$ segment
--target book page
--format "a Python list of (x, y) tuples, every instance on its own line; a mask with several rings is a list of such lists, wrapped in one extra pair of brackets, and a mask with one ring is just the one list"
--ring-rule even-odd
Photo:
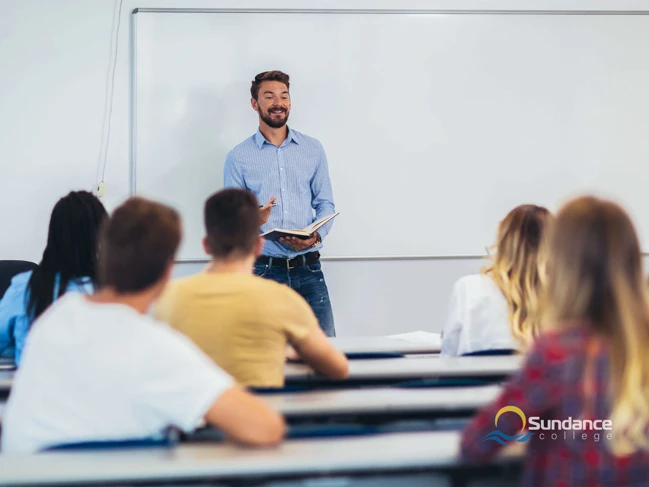
[(332, 219), (336, 217), (339, 213), (334, 213), (334, 214), (324, 217), (316, 221), (309, 226), (304, 228), (303, 231), (307, 232), (309, 234), (313, 233), (313, 232)]
[(392, 335), (386, 337), (389, 338), (406, 341), (413, 343), (424, 343), (441, 346), (441, 337), (439, 333), (434, 333), (422, 331), (414, 331), (414, 332)]

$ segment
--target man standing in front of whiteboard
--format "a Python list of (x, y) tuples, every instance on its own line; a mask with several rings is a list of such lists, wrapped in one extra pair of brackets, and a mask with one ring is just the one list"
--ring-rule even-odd
[[(325, 151), (319, 141), (287, 127), (291, 104), (289, 90), (289, 76), (281, 71), (267, 71), (257, 75), (251, 84), (251, 106), (259, 115), (259, 128), (255, 134), (238, 145), (227, 154), (224, 170), (224, 186), (247, 189), (254, 193), (260, 202), (267, 201), (260, 209), (263, 232), (274, 228), (291, 229), (304, 228), (318, 219), (335, 213), (332, 190)], [(255, 262), (254, 274), (288, 285), (305, 298), (313, 310), (323, 331), (329, 336), (335, 336), (333, 313), (326, 283), (321, 268), (319, 251), (322, 247), (322, 242), (333, 225), (330, 221), (304, 240), (293, 237), (282, 238), (279, 242), (265, 241), (262, 255)]]

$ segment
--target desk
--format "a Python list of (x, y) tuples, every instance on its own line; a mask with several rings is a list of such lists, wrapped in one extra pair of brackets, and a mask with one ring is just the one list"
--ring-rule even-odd
[[(171, 482), (207, 480), (218, 481), (281, 478), (300, 478), (342, 474), (354, 476), (451, 469), (471, 470), (458, 460), (459, 432), (436, 432), (393, 434), (337, 439), (291, 440), (274, 449), (245, 449), (226, 444), (185, 444), (175, 448), (110, 451), (60, 452), (28, 456), (0, 454), (0, 485), (65, 485), (76, 484), (161, 481)], [(506, 454), (496, 464), (519, 463), (520, 457), (515, 454)]]
[(441, 349), (441, 341), (433, 341), (421, 343), (407, 341), (395, 338), (383, 337), (335, 337), (330, 339), (335, 348), (346, 354), (359, 353), (383, 353), (422, 354), (439, 353)]
[(458, 411), (473, 411), (494, 400), (501, 391), (501, 386), (492, 386), (408, 389), (390, 388), (322, 391), (298, 393), (288, 393), (265, 395), (260, 396), (269, 406), (281, 413), (289, 420), (296, 418), (313, 418), (330, 417), (338, 415), (367, 415), (420, 413), (424, 412), (439, 413)]
[(307, 365), (290, 363), (285, 365), (285, 376), (286, 384), (323, 383), (333, 384), (390, 382), (421, 379), (448, 378), (507, 377), (519, 369), (522, 362), (522, 356), (489, 356), (485, 357), (456, 357), (404, 358), (349, 361), (349, 378), (344, 381), (333, 381), (317, 374)]

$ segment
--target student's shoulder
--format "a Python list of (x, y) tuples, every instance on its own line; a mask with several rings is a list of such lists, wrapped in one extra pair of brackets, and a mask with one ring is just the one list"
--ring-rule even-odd
[(184, 297), (190, 294), (195, 290), (200, 289), (204, 286), (205, 278), (205, 274), (201, 271), (200, 273), (171, 280), (167, 285), (163, 293), (163, 298), (170, 298), (177, 299), (181, 297)]
[(206, 273), (203, 271), (187, 276), (176, 278), (169, 282), (169, 288), (179, 290), (191, 288), (198, 285), (202, 281), (206, 279)]
[(2, 297), (0, 297), (0, 303), (4, 309), (13, 309), (24, 306), (24, 299), (28, 283), (33, 271), (28, 271), (17, 275), (12, 278), (9, 286)]
[[(83, 294), (73, 292), (64, 294), (61, 298), (55, 300), (31, 326), (30, 336), (37, 337), (42, 335), (47, 336), (55, 336), (63, 331), (68, 329), (78, 315), (79, 311), (83, 311), (87, 305)], [(35, 341), (37, 338), (29, 339)]]
[(191, 298), (193, 290), (200, 287), (196, 275), (175, 279), (167, 283), (165, 288), (160, 296), (154, 304), (152, 308), (153, 314), (156, 318), (172, 322), (176, 312), (180, 309), (183, 309), (187, 300)]
[(162, 350), (169, 347), (174, 348), (182, 344), (184, 335), (176, 330), (167, 323), (153, 316), (137, 314), (129, 317), (129, 325), (137, 339), (143, 343), (148, 343), (147, 349), (157, 354)]
[(590, 342), (590, 336), (584, 329), (578, 326), (572, 326), (566, 329), (550, 328), (537, 337), (530, 352), (530, 356), (536, 355), (537, 360), (542, 360), (549, 363), (561, 363), (568, 360), (572, 360), (579, 356), (584, 355)]
[(191, 340), (165, 322), (148, 315), (129, 316), (130, 339), (133, 343), (146, 344), (145, 348), (140, 346), (137, 356), (132, 359), (147, 370), (159, 370), (169, 366), (178, 365), (178, 360), (191, 359), (193, 354), (197, 354), (198, 350)]
[(70, 280), (67, 285), (66, 292), (80, 292), (88, 294), (93, 293), (94, 287), (91, 277), (82, 277)]
[(10, 287), (26, 287), (32, 275), (33, 271), (29, 270), (30, 271), (23, 272), (16, 275), (11, 279)]
[(490, 292), (498, 289), (496, 285), (490, 277), (484, 274), (472, 274), (459, 278), (455, 283), (454, 288), (456, 292), (462, 292), (474, 294), (481, 293)]
[(137, 336), (135, 338), (136, 343), (146, 343), (147, 347), (142, 347), (137, 360), (148, 362), (152, 368), (162, 368), (179, 366), (183, 364), (201, 364), (211, 369), (214, 368), (214, 364), (188, 336), (177, 330), (165, 322), (148, 315), (141, 315), (133, 320), (132, 324)]
[[(552, 328), (546, 331), (536, 338), (533, 344), (526, 354), (525, 361), (524, 374), (531, 380), (538, 380), (539, 375), (542, 374), (543, 380), (551, 382), (569, 382), (574, 383), (576, 377), (574, 373), (576, 365), (585, 360), (587, 354), (590, 341), (588, 333), (578, 327), (573, 327), (568, 329), (560, 329)], [(606, 347), (601, 347), (599, 354), (606, 354)], [(567, 373), (568, 369), (574, 372)]]

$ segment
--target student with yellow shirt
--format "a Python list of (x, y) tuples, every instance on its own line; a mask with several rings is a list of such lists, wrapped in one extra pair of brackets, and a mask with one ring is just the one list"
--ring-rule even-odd
[(333, 379), (345, 379), (348, 373), (348, 365), (345, 356), (334, 348), (318, 325), (318, 321), (307, 302), (298, 294), (287, 286), (255, 276), (253, 270), (256, 258), (261, 254), (263, 240), (259, 235), (260, 219), (258, 201), (250, 191), (238, 189), (227, 189), (214, 194), (206, 201), (204, 215), (207, 236), (203, 240), (205, 251), (212, 256), (212, 262), (204, 271), (196, 275), (174, 281), (167, 288), (155, 307), (154, 313), (157, 318), (168, 323), (192, 339), (205, 353), (243, 385), (258, 387), (281, 387), (284, 383), (284, 367), (286, 347), (290, 343), (301, 358), (319, 372)]

